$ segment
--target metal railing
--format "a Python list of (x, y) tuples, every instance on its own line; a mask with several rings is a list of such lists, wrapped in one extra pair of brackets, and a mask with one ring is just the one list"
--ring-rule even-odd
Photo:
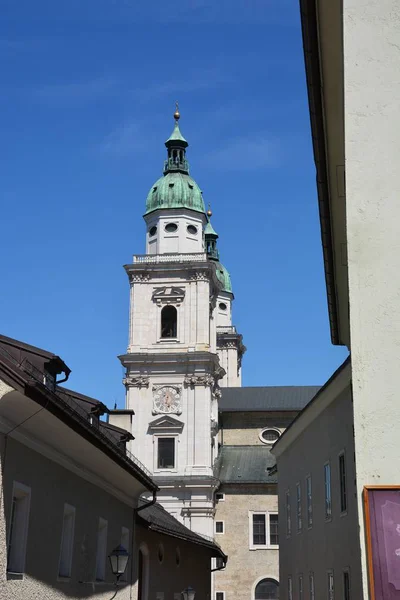
[(189, 170), (189, 164), (187, 160), (186, 159), (182, 160), (172, 159), (174, 158), (170, 158), (164, 161), (164, 172), (168, 170), (170, 171), (175, 170), (183, 170), (188, 172)]
[(206, 253), (188, 253), (180, 254), (176, 253), (172, 254), (140, 255), (133, 255), (133, 264), (149, 264), (172, 263), (178, 263), (182, 262), (186, 263), (199, 262), (207, 261), (207, 257)]
[(102, 421), (98, 420), (69, 394), (61, 388), (57, 389), (55, 380), (53, 376), (45, 371), (42, 371), (25, 358), (20, 362), (11, 354), (0, 345), (0, 354), (10, 362), (30, 376), (36, 386), (43, 389), (51, 397), (51, 401), (58, 405), (64, 411), (79, 421), (86, 427), (92, 431), (94, 435), (102, 440), (104, 444), (126, 461), (132, 463), (142, 471), (147, 477), (152, 478), (150, 471), (127, 449), (118, 444), (119, 440), (109, 431), (105, 427), (101, 427)]

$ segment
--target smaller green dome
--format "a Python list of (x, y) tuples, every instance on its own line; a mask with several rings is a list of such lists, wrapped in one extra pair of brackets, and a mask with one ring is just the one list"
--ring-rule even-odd
[(225, 267), (219, 262), (217, 262), (216, 265), (216, 273), (218, 278), (222, 284), (223, 286), (222, 290), (229, 293), (234, 293), (232, 292), (232, 288), (231, 279), (229, 273)]
[(187, 174), (179, 172), (169, 172), (157, 180), (150, 190), (146, 202), (146, 214), (158, 209), (164, 209), (185, 208), (203, 213), (205, 213), (205, 208), (201, 190), (195, 181)]

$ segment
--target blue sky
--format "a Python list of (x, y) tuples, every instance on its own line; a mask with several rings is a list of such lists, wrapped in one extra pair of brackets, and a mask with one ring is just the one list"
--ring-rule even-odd
[(0, 28), (0, 66), (3, 78), (0, 99), (2, 185), (1, 190), (1, 220), (2, 292), (0, 296), (1, 332), (60, 354), (72, 369), (69, 386), (113, 404), (123, 405), (122, 369), (116, 356), (126, 350), (128, 327), (128, 281), (122, 265), (131, 261), (132, 254), (145, 251), (144, 202), (152, 183), (160, 176), (165, 153), (164, 142), (172, 130), (175, 99), (180, 101), (182, 134), (188, 139), (191, 171), (213, 209), (213, 225), (218, 232), (221, 257), (232, 276), (235, 295), (234, 320), (248, 349), (243, 362), (243, 385), (322, 384), (348, 354), (345, 349), (332, 347), (330, 340), (302, 50), (298, 0), (195, 0), (141, 3), (126, 0), (3, 0)]

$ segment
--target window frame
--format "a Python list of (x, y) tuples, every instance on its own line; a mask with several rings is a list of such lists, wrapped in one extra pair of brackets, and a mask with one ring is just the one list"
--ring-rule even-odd
[[(10, 511), (6, 551), (6, 555), (7, 561), (6, 570), (8, 574), (17, 574), (22, 575), (25, 571), (28, 531), (29, 525), (31, 494), (31, 488), (19, 482), (14, 480), (12, 490)], [(14, 543), (18, 540), (13, 540), (13, 535), (17, 535), (15, 528), (15, 507), (14, 498), (26, 502), (22, 508), (23, 512), (23, 520), (19, 525), (21, 529), (19, 543)], [(16, 552), (14, 559), (14, 564), (10, 566), (12, 552)], [(15, 565), (18, 569), (12, 569)], [(17, 550), (14, 549), (17, 545)]]
[[(225, 521), (223, 520), (216, 520), (215, 522), (214, 531), (216, 535), (224, 535), (225, 533)], [(222, 531), (217, 531), (217, 523), (221, 523), (222, 525)]]
[[(325, 521), (328, 522), (332, 520), (332, 479), (331, 464), (329, 460), (324, 463), (324, 509)], [(327, 469), (329, 473), (329, 481), (327, 478)], [(327, 492), (329, 489), (329, 499)], [(329, 486), (327, 485), (329, 482)]]
[[(223, 492), (216, 492), (215, 494), (215, 498), (216, 502), (224, 502), (225, 500), (225, 493)], [(219, 495), (222, 497), (217, 497)]]
[[(176, 434), (163, 433), (154, 434), (155, 449), (154, 456), (154, 472), (176, 472), (178, 467), (178, 435)], [(159, 439), (169, 438), (174, 440), (174, 467), (159, 467)]]
[(225, 591), (217, 590), (215, 592), (215, 600), (218, 600), (217, 595), (218, 594), (222, 594), (222, 600), (226, 600), (226, 593)]
[(94, 580), (97, 582), (101, 582), (106, 580), (106, 563), (107, 551), (108, 529), (108, 521), (101, 517), (99, 517), (97, 530), (96, 543), (96, 551), (95, 574)]
[[(73, 549), (74, 543), (76, 508), (68, 503), (64, 503), (63, 514), (63, 520), (59, 555), (57, 581), (69, 581), (71, 577), (72, 571)], [(66, 517), (70, 517), (72, 524), (67, 548), (64, 546), (67, 532), (66, 530), (65, 521)], [(62, 562), (68, 563), (68, 567), (65, 571), (61, 572)], [(65, 552), (66, 557), (62, 556)]]
[(286, 521), (286, 536), (288, 539), (291, 535), (292, 531), (291, 510), (291, 504), (290, 489), (287, 489), (285, 495), (285, 499)]
[[(158, 342), (168, 342), (170, 341), (175, 342), (179, 341), (179, 311), (177, 306), (173, 303), (165, 303), (161, 305), (161, 308), (158, 326)], [(173, 308), (176, 313), (176, 327), (175, 336), (165, 337), (162, 336), (163, 321), (162, 312), (167, 308)]]
[(303, 575), (301, 572), (298, 576), (298, 600), (304, 600), (304, 580)]
[[(346, 454), (344, 448), (338, 455), (339, 484), (339, 489), (340, 511), (340, 515), (343, 516), (347, 515), (348, 507), (347, 477)], [(343, 479), (342, 474), (341, 466), (343, 463)], [(345, 505), (343, 509), (343, 500)]]
[[(267, 549), (278, 550), (280, 545), (270, 544), (271, 537), (270, 528), (270, 515), (278, 515), (278, 511), (249, 511), (249, 550), (263, 550)], [(254, 515), (264, 515), (265, 519), (265, 536), (266, 544), (254, 544), (253, 525), (253, 519)]]
[(299, 535), (302, 531), (303, 526), (302, 511), (302, 492), (301, 483), (299, 480), (296, 484), (296, 520), (297, 532)]
[[(343, 570), (343, 575), (342, 579), (343, 587), (343, 599), (346, 600), (351, 600), (351, 583), (350, 568), (346, 566)], [(346, 577), (347, 575), (348, 586), (347, 590), (348, 592), (348, 596), (346, 593)]]
[(289, 575), (287, 581), (288, 600), (293, 600), (293, 582), (292, 577), (293, 576)]
[(311, 529), (313, 524), (313, 513), (312, 490), (312, 478), (311, 474), (308, 474), (305, 479), (306, 483), (306, 503), (307, 521), (307, 525), (308, 529)]
[[(334, 600), (335, 594), (335, 590), (334, 573), (332, 569), (327, 570), (327, 599), (330, 600)], [(330, 587), (331, 582), (332, 583), (332, 587)]]
[(309, 600), (315, 600), (315, 583), (314, 572), (309, 572)]

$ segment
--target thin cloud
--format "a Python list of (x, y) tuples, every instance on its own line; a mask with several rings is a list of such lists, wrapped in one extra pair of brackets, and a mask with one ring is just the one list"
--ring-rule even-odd
[(56, 84), (48, 84), (34, 90), (33, 95), (40, 100), (48, 102), (58, 102), (62, 101), (69, 102), (79, 100), (90, 100), (95, 96), (107, 94), (115, 91), (118, 83), (115, 79), (107, 77), (103, 77), (95, 79), (90, 79), (85, 81)]
[(144, 142), (149, 138), (141, 135), (142, 131), (140, 124), (134, 120), (123, 124), (118, 127), (113, 131), (109, 133), (99, 145), (99, 150), (104, 153), (122, 156), (122, 155), (133, 154), (140, 150), (144, 151)]
[(280, 146), (275, 140), (267, 136), (261, 136), (255, 133), (254, 138), (247, 137), (234, 139), (230, 141), (224, 146), (207, 155), (205, 162), (209, 168), (213, 166), (219, 169), (241, 171), (248, 171), (269, 168), (278, 168), (282, 162), (282, 154)]

